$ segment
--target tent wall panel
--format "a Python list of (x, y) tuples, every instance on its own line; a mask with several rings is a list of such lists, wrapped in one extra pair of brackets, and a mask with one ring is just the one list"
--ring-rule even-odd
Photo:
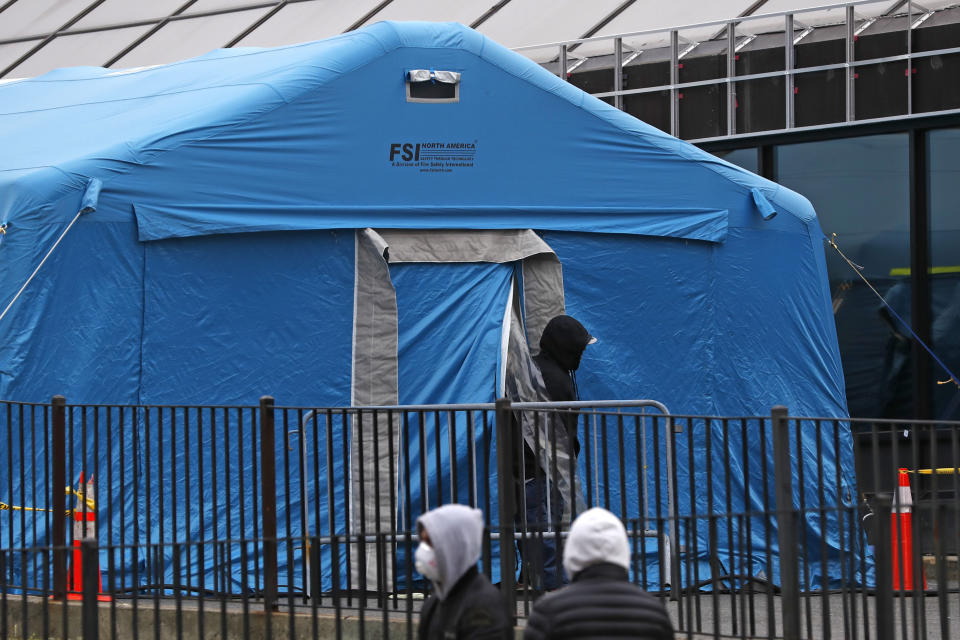
[(349, 402), (353, 313), (353, 235), (334, 232), (252, 234), (165, 241), (146, 244), (144, 363), (142, 402), (146, 404), (255, 404), (260, 395), (273, 395), (279, 403), (291, 405), (336, 406)]

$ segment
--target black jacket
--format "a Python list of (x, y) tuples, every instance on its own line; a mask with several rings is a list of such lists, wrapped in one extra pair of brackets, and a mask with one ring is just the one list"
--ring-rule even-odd
[[(592, 337), (579, 321), (569, 316), (557, 316), (548, 323), (541, 336), (539, 353), (533, 358), (540, 371), (544, 384), (548, 400), (552, 402), (574, 401), (579, 399), (573, 376), (573, 373), (579, 366), (582, 355)], [(525, 442), (524, 449), (525, 477), (530, 478), (542, 473), (537, 462), (537, 458)], [(573, 437), (574, 447), (574, 455), (579, 455), (580, 445), (577, 436), (577, 414), (572, 412), (563, 414), (563, 423)], [(549, 446), (546, 442), (543, 447)]]
[(472, 567), (461, 578), (443, 601), (432, 595), (426, 600), (421, 610), (418, 631), (418, 640), (441, 640), (454, 639), (499, 640), (513, 637), (513, 629), (506, 615), (506, 609), (499, 592), (476, 567)]
[(525, 640), (632, 638), (640, 640), (673, 640), (674, 634), (672, 624), (662, 603), (656, 598), (629, 582), (626, 569), (608, 562), (588, 567), (574, 576), (572, 583), (563, 589), (549, 594), (538, 600), (528, 620), (524, 636)]

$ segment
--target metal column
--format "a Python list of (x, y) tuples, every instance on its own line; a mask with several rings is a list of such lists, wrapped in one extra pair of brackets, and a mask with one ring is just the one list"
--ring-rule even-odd
[(677, 30), (671, 30), (670, 37), (671, 64), (670, 69), (670, 134), (679, 138), (679, 117), (678, 90), (676, 86), (679, 82), (678, 71), (679, 73), (678, 38), (678, 34)]
[(726, 82), (727, 94), (726, 98), (727, 110), (727, 135), (732, 137), (736, 132), (736, 92), (734, 78), (736, 74), (736, 46), (735, 23), (727, 23), (727, 49), (726, 72), (727, 77)]
[(623, 89), (623, 77), (622, 54), (622, 38), (617, 37), (614, 42), (614, 89), (616, 93), (614, 100), (614, 106), (618, 109), (623, 110), (623, 95), (620, 93)]
[(794, 23), (793, 14), (787, 14), (785, 17), (785, 48), (784, 52), (785, 72), (785, 128), (790, 129), (795, 126), (794, 91), (795, 89), (794, 64), (794, 43), (793, 39)]
[(855, 59), (855, 15), (853, 6), (846, 7), (846, 101), (846, 121), (851, 122), (855, 120), (855, 91), (856, 69), (854, 65)]

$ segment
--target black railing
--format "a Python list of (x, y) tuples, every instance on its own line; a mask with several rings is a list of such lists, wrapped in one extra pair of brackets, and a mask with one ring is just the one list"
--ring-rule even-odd
[[(765, 417), (674, 416), (656, 402), (520, 403), (354, 408), (279, 408), (266, 396), (257, 407), (124, 406), (4, 403), (0, 408), (0, 457), (8, 469), (0, 483), (0, 627), (8, 637), (151, 637), (162, 626), (178, 637), (270, 633), (270, 627), (313, 637), (362, 637), (372, 630), (409, 638), (429, 586), (413, 569), (417, 516), (443, 503), (458, 502), (482, 509), (486, 523), (480, 569), (501, 587), (506, 603), (521, 625), (542, 590), (566, 580), (560, 559), (571, 519), (587, 507), (602, 506), (622, 518), (631, 544), (630, 580), (663, 598), (678, 630), (732, 637), (953, 638), (960, 606), (956, 558), (960, 516), (960, 424), (790, 417), (782, 407)], [(900, 478), (906, 478), (913, 509), (908, 512)], [(543, 570), (549, 547), (558, 561)]]

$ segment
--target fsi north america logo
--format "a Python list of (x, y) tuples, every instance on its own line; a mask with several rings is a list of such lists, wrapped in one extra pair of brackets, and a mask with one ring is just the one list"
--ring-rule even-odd
[(470, 142), (399, 142), (391, 143), (389, 149), (389, 159), (391, 166), (396, 167), (415, 168), (424, 173), (448, 173), (458, 170), (474, 167), (477, 148), (477, 140)]

